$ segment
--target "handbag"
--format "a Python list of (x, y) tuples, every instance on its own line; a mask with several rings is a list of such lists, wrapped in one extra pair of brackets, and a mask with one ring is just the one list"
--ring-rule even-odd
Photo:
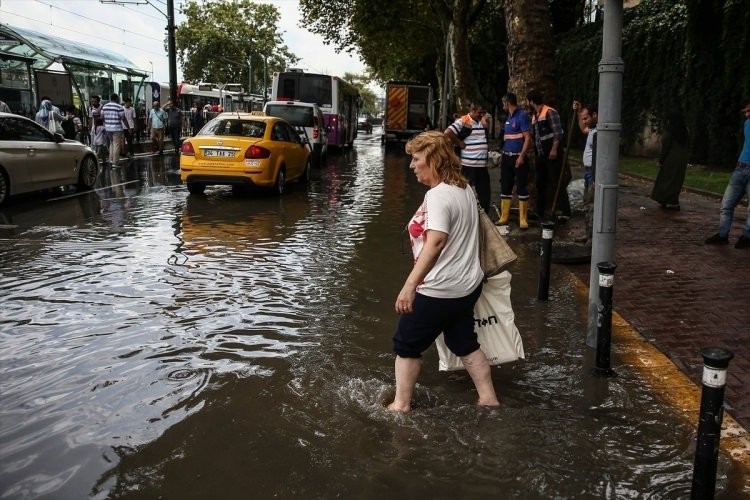
[(52, 133), (58, 133), (64, 136), (64, 130), (59, 122), (53, 118), (52, 114), (50, 113), (47, 125), (48, 130)]
[(516, 255), (499, 232), (498, 228), (492, 221), (479, 204), (477, 204), (479, 217), (478, 230), (478, 235), (480, 266), (485, 275), (485, 279), (496, 275), (502, 271), (504, 267), (517, 259)]
[[(474, 307), (474, 326), (481, 348), (491, 365), (498, 365), (526, 358), (520, 333), (514, 322), (514, 314), (510, 299), (511, 285), (511, 275), (507, 270), (489, 278), (483, 286), (481, 294)], [(441, 334), (436, 340), (439, 358), (439, 371), (452, 371), (465, 369), (459, 357), (452, 353), (447, 347)]]

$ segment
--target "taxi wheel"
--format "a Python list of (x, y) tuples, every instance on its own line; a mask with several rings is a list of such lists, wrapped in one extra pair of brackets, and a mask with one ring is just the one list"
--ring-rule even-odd
[(81, 190), (90, 190), (95, 184), (98, 177), (99, 171), (97, 160), (92, 156), (86, 156), (83, 160), (79, 172), (79, 179), (76, 187)]
[(187, 184), (187, 188), (190, 194), (195, 195), (201, 195), (204, 193), (206, 185), (202, 183), (188, 182)]
[(285, 173), (285, 169), (283, 166), (279, 171), (275, 184), (274, 189), (276, 194), (281, 195), (284, 193), (285, 189), (286, 179)]
[(304, 173), (302, 179), (305, 182), (309, 182), (311, 178), (311, 171), (312, 167), (311, 160), (309, 157), (305, 167)]
[(323, 156), (322, 151), (314, 149), (311, 155), (315, 168), (319, 168), (322, 166), (323, 162)]
[(10, 192), (10, 184), (7, 176), (5, 172), (1, 166), (0, 169), (0, 205), (2, 205), (6, 200)]

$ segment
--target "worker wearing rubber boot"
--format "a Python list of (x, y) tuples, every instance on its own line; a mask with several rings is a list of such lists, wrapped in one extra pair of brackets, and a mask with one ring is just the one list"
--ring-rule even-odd
[(515, 185), (519, 203), (519, 228), (528, 229), (528, 222), (527, 218), (529, 197), (528, 186), (529, 166), (526, 160), (526, 155), (532, 141), (531, 136), (531, 121), (527, 113), (522, 109), (518, 107), (516, 94), (508, 93), (502, 97), (503, 109), (508, 114), (504, 127), (501, 167), (501, 217), (496, 221), (496, 225), (504, 225), (508, 223), (513, 194), (513, 189)]

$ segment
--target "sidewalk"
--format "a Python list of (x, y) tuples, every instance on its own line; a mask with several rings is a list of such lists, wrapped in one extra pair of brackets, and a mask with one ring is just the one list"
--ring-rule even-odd
[[(645, 339), (665, 355), (700, 388), (703, 369), (700, 349), (709, 346), (723, 347), (733, 352), (734, 357), (729, 366), (725, 394), (725, 410), (746, 429), (750, 428), (750, 249), (735, 249), (734, 244), (739, 236), (747, 213), (747, 206), (737, 207), (728, 245), (704, 245), (703, 240), (717, 231), (720, 203), (720, 198), (688, 192), (681, 195), (681, 211), (677, 212), (661, 209), (658, 204), (648, 198), (652, 185), (651, 181), (620, 175), (614, 261), (617, 266), (613, 291), (613, 308)], [(566, 266), (588, 287), (590, 264)], [(575, 231), (575, 224), (563, 231)]]
[[(703, 370), (702, 348), (715, 346), (730, 350), (735, 355), (728, 367), (725, 391), (725, 414), (722, 429), (721, 449), (746, 471), (750, 471), (750, 249), (735, 249), (734, 245), (741, 232), (747, 213), (747, 203), (737, 207), (728, 245), (704, 245), (703, 240), (717, 231), (721, 196), (705, 193), (683, 192), (680, 198), (681, 208), (679, 212), (665, 210), (648, 197), (654, 180), (620, 174), (614, 262), (617, 266), (613, 289), (612, 342), (613, 370), (623, 365), (637, 373), (653, 393), (680, 413), (685, 424), (698, 426)], [(586, 234), (585, 217), (574, 208), (574, 215), (567, 224), (556, 226), (553, 245), (567, 246)], [(580, 264), (552, 264), (563, 266), (579, 279), (581, 300), (588, 301), (590, 262)], [(521, 232), (512, 224), (510, 233), (528, 243), (540, 237), (541, 231), (537, 221), (530, 221), (530, 230)], [(499, 200), (499, 169), (490, 169), (492, 200)], [(582, 177), (580, 165), (571, 159), (574, 180)], [(741, 490), (750, 492), (750, 474)]]

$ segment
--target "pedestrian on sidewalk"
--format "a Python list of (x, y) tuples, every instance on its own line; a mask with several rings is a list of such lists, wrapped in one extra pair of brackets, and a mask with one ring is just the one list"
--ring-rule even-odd
[(589, 202), (593, 200), (593, 189), (595, 181), (596, 163), (597, 136), (598, 110), (595, 104), (583, 104), (577, 100), (573, 102), (573, 111), (577, 114), (578, 118), (579, 129), (586, 137), (586, 141), (582, 160), (584, 167), (584, 202)]
[(480, 204), (488, 215), (491, 199), (491, 190), (489, 172), (487, 167), (488, 149), (488, 139), (489, 129), (483, 108), (479, 104), (471, 103), (469, 113), (455, 120), (444, 132), (450, 141), (459, 148), (459, 152), (461, 164), (461, 173), (476, 190)]
[(682, 189), (688, 162), (688, 131), (682, 113), (678, 111), (672, 111), (668, 116), (664, 132), (661, 139), (661, 148), (658, 160), (659, 170), (651, 194), (651, 198), (659, 203), (661, 208), (680, 211), (679, 196)]
[[(705, 240), (705, 244), (727, 244), (735, 208), (746, 195), (750, 201), (750, 101), (747, 101), (742, 111), (745, 118), (743, 127), (744, 143), (735, 168), (731, 176), (722, 199), (720, 213), (719, 232)], [(749, 202), (747, 215), (742, 234), (734, 245), (738, 249), (750, 247), (750, 204)]]
[(66, 108), (66, 113), (64, 118), (61, 123), (64, 132), (63, 136), (67, 139), (76, 140), (80, 140), (80, 133), (82, 130), (82, 123), (77, 116), (77, 109), (72, 104)]
[(164, 142), (164, 136), (167, 119), (166, 113), (161, 108), (159, 101), (154, 101), (153, 106), (149, 113), (147, 121), (147, 133), (151, 139), (152, 146), (151, 147), (152, 152), (156, 152), (158, 151), (161, 156), (163, 154)]
[(492, 407), (500, 406), (493, 384), (489, 363), (477, 340), (477, 335), (474, 329), (474, 306), (482, 291), (483, 273), (479, 265), (477, 200), (471, 187), (461, 172), (461, 164), (453, 151), (453, 141), (439, 131), (428, 131), (420, 134), (406, 144), (406, 152), (413, 157), (410, 166), (419, 182), (429, 187), (421, 205), (407, 226), (415, 263), (396, 299), (395, 308), (400, 317), (394, 337), (396, 393), (388, 411), (410, 412), (413, 393), (421, 367), (421, 356), (442, 332), (449, 349), (461, 359), (476, 388), (478, 395), (477, 405)]
[(183, 112), (170, 100), (165, 104), (164, 109), (167, 115), (167, 126), (168, 132), (174, 147), (174, 153), (179, 155), (180, 146), (180, 142), (183, 120)]
[(98, 95), (92, 95), (90, 99), (90, 105), (87, 114), (87, 129), (89, 137), (87, 139), (89, 144), (93, 144), (93, 139), (95, 132), (96, 123), (96, 119), (101, 117), (101, 108), (102, 110), (101, 97)]
[(200, 101), (194, 103), (190, 111), (190, 117), (191, 135), (194, 136), (198, 133), (205, 123), (205, 120)]
[[(561, 210), (562, 216), (570, 218), (571, 214), (569, 199), (567, 193), (567, 184), (570, 179), (561, 177), (562, 167), (562, 150), (563, 130), (559, 113), (553, 108), (544, 103), (543, 93), (533, 89), (527, 95), (527, 99), (534, 111), (532, 118), (532, 127), (536, 152), (535, 163), (535, 174), (537, 195), (535, 208), (534, 212), (539, 220), (543, 219), (546, 209), (552, 209), (553, 204)], [(558, 187), (560, 183), (557, 200), (553, 200)], [(552, 213), (553, 219), (556, 214)]]
[(108, 136), (110, 144), (109, 157), (110, 163), (114, 166), (118, 165), (124, 144), (124, 132), (130, 129), (127, 121), (124, 108), (120, 103), (120, 98), (118, 94), (114, 93), (110, 95), (110, 101), (103, 105), (101, 113)]
[(518, 106), (516, 94), (508, 92), (502, 98), (503, 109), (507, 115), (504, 127), (501, 167), (501, 217), (496, 221), (496, 225), (504, 225), (508, 223), (512, 201), (514, 185), (519, 202), (519, 229), (528, 229), (528, 201), (530, 196), (528, 190), (529, 165), (526, 161), (526, 155), (531, 145), (531, 121), (525, 110)]
[(125, 138), (127, 149), (127, 155), (129, 158), (133, 157), (135, 150), (134, 139), (135, 141), (136, 119), (136, 111), (132, 104), (132, 99), (126, 96), (123, 103), (125, 117), (128, 123), (129, 129), (125, 131)]
[(35, 116), (35, 121), (53, 133), (57, 133), (64, 134), (61, 123), (64, 118), (59, 108), (53, 104), (51, 100), (48, 96), (43, 96), (38, 111)]
[(107, 165), (109, 162), (109, 138), (106, 131), (103, 118), (100, 116), (95, 118), (93, 127), (92, 138), (93, 145), (97, 156), (103, 165)]

